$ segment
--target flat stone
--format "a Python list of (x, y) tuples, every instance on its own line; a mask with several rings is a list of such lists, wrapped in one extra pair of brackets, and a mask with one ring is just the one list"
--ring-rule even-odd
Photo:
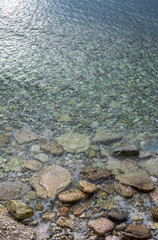
[(111, 210), (108, 214), (108, 218), (113, 221), (116, 222), (123, 222), (127, 220), (128, 218), (128, 214), (126, 212), (120, 211), (116, 209)]
[(113, 151), (113, 155), (118, 156), (138, 156), (139, 154), (139, 149), (134, 145), (124, 145), (126, 146), (122, 146), (117, 148)]
[(156, 189), (150, 193), (150, 196), (155, 203), (158, 203), (158, 189)]
[(152, 208), (151, 213), (154, 219), (158, 220), (158, 206), (156, 206)]
[(32, 208), (31, 208), (26, 204), (20, 201), (14, 200), (12, 200), (8, 202), (7, 206), (12, 215), (16, 217), (16, 218), (21, 220), (24, 219), (29, 218), (34, 215)]
[(118, 159), (111, 157), (109, 157), (108, 162), (106, 169), (109, 170), (111, 170), (120, 169), (121, 165), (121, 161), (118, 160)]
[(14, 132), (14, 136), (16, 140), (19, 144), (22, 144), (34, 141), (38, 139), (38, 135), (32, 131), (26, 128), (21, 128), (23, 129), (19, 129)]
[(10, 138), (7, 134), (0, 134), (0, 148), (4, 146), (9, 142)]
[(149, 173), (149, 174), (158, 178), (158, 157), (154, 158), (152, 158), (150, 159), (139, 163), (139, 165)]
[(122, 196), (122, 197), (129, 198), (133, 196), (135, 192), (135, 190), (129, 186), (120, 184), (116, 184), (118, 185), (115, 185), (115, 190), (118, 194)]
[(123, 136), (121, 135), (123, 134), (117, 133), (112, 132), (107, 129), (103, 127), (101, 127), (97, 129), (96, 132), (96, 133), (92, 141), (95, 143), (109, 144), (112, 143), (116, 142), (121, 140)]
[(85, 152), (90, 146), (90, 142), (88, 137), (82, 134), (70, 132), (69, 132), (57, 137), (57, 142), (63, 147), (65, 151), (73, 153)]
[(123, 184), (127, 185), (132, 186), (141, 191), (146, 192), (153, 190), (155, 188), (154, 184), (147, 173), (144, 171), (141, 170), (127, 174), (122, 174), (118, 175), (115, 177), (116, 181), (117, 181)]
[(26, 195), (24, 195), (24, 199), (29, 199), (30, 200), (38, 198), (37, 197), (37, 195), (35, 191), (29, 191), (29, 193), (28, 191)]
[(56, 223), (57, 225), (63, 228), (71, 228), (69, 229), (74, 230), (74, 226), (73, 221), (69, 218), (64, 217), (60, 217)]
[(128, 160), (124, 160), (123, 162), (122, 160), (121, 166), (121, 170), (123, 173), (127, 173), (136, 172), (138, 169), (138, 167), (134, 161)]
[(104, 234), (109, 232), (113, 230), (114, 228), (114, 226), (113, 222), (108, 219), (104, 218), (100, 218), (100, 219), (93, 220), (88, 223), (88, 227), (93, 229), (95, 233), (99, 236), (105, 235)]
[(51, 221), (56, 217), (56, 213), (54, 212), (49, 212), (42, 214), (42, 220), (46, 222)]
[(75, 202), (80, 200), (86, 197), (86, 194), (81, 191), (78, 189), (70, 189), (70, 190), (62, 192), (58, 195), (58, 196), (60, 200), (61, 201), (67, 203)]
[(28, 169), (33, 171), (37, 171), (41, 169), (42, 168), (42, 164), (38, 161), (34, 160), (29, 160), (24, 163), (24, 167)]
[(23, 195), (30, 191), (30, 186), (26, 183), (21, 182), (20, 180), (17, 180), (13, 182), (9, 181), (1, 182), (0, 187), (0, 201), (9, 201), (9, 200), (21, 198)]
[(14, 158), (10, 158), (12, 159), (7, 163), (6, 164), (4, 167), (5, 171), (14, 171), (15, 172), (20, 171), (25, 161), (25, 160), (17, 158), (18, 157), (12, 157)]
[(41, 162), (43, 162), (43, 163), (48, 161), (48, 155), (41, 153), (38, 154), (33, 157)]
[(97, 191), (98, 189), (99, 191), (99, 186), (98, 186), (95, 184), (82, 180), (78, 182), (78, 185), (81, 190), (86, 193), (93, 193)]
[(34, 174), (30, 180), (30, 182), (36, 190), (38, 196), (42, 198), (51, 198), (55, 197), (58, 193), (65, 189), (70, 183), (72, 179), (69, 171), (58, 165), (50, 165), (52, 166), (45, 167), (39, 172)]
[(63, 149), (58, 143), (54, 142), (47, 142), (46, 144), (42, 145), (41, 144), (41, 149), (52, 154), (52, 155), (57, 156), (63, 155), (64, 151)]
[(20, 239), (27, 240), (36, 240), (36, 232), (32, 229), (15, 221), (15, 220), (9, 217), (4, 215), (0, 215), (0, 230), (1, 228), (0, 235), (0, 239), (7, 240), (7, 239), (11, 239), (22, 240)]
[(124, 234), (125, 236), (134, 238), (139, 239), (146, 239), (151, 237), (152, 236), (149, 230), (149, 228), (148, 230), (145, 226), (141, 225), (136, 225), (132, 223), (133, 224), (131, 224), (125, 229)]
[(79, 216), (80, 215), (87, 209), (92, 205), (92, 201), (90, 200), (86, 200), (77, 204), (72, 207), (73, 213), (75, 216)]
[(80, 173), (81, 177), (84, 178), (88, 179), (89, 180), (95, 180), (104, 179), (108, 178), (111, 174), (111, 171), (102, 169), (88, 168), (87, 169), (83, 169)]

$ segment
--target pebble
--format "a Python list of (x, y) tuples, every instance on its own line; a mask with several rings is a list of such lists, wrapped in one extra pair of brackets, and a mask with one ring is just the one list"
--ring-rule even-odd
[(112, 231), (114, 229), (114, 225), (113, 222), (108, 219), (104, 218), (99, 218), (101, 219), (96, 219), (91, 221), (88, 223), (88, 227), (93, 229), (95, 233), (99, 236), (101, 236), (108, 232)]

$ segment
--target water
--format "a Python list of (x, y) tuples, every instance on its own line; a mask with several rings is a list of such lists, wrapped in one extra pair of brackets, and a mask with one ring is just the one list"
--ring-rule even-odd
[[(55, 137), (66, 131), (71, 130), (89, 135), (93, 134), (98, 127), (102, 126), (125, 133), (128, 139), (137, 143), (142, 148), (150, 150), (157, 154), (158, 124), (158, 46), (157, 42), (158, 36), (158, 0), (152, 0), (52, 0), (1, 0), (0, 7), (0, 133), (6, 132), (6, 127), (11, 127), (13, 131), (24, 126), (32, 129), (47, 138)], [(64, 155), (59, 161), (63, 165), (72, 158), (79, 159), (79, 163), (72, 163), (75, 174), (77, 182), (80, 167), (84, 165), (86, 160), (85, 154), (78, 157)], [(17, 148), (14, 153), (23, 158), (29, 159), (28, 149), (31, 145)], [(64, 115), (71, 117), (71, 122), (60, 121), (60, 117)], [(12, 147), (17, 144), (12, 136)], [(54, 161), (58, 162), (58, 158), (48, 156)], [(126, 201), (122, 206), (128, 206)], [(147, 196), (146, 202), (150, 201)], [(132, 205), (131, 214), (134, 209)], [(66, 167), (71, 169), (71, 165)]]

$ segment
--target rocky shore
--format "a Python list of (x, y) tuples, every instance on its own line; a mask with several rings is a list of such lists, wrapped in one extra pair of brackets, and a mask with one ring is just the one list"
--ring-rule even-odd
[(48, 129), (42, 133), (36, 133), (29, 128), (13, 129), (7, 126), (0, 134), (0, 204), (0, 239), (33, 240), (33, 239), (42, 240), (46, 239), (81, 240), (79, 239), (100, 240), (158, 239), (158, 157), (157, 153), (142, 150), (120, 132), (112, 132), (104, 127), (98, 128), (95, 132), (88, 136), (83, 134), (71, 131), (66, 131), (61, 134), (57, 132), (54, 136), (53, 129)]

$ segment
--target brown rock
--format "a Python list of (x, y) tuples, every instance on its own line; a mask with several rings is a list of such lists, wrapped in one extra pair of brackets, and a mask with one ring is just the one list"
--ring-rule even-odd
[(64, 216), (68, 215), (69, 211), (69, 208), (65, 206), (61, 207), (59, 207), (58, 210), (60, 216)]
[(100, 187), (95, 184), (82, 180), (78, 182), (78, 185), (83, 192), (88, 193), (92, 193), (96, 192), (99, 188)]
[(42, 169), (40, 172), (34, 174), (30, 180), (30, 182), (36, 190), (38, 196), (42, 198), (52, 198), (56, 196), (59, 192), (63, 190), (70, 184), (71, 180), (71, 175), (69, 171), (65, 169), (60, 166), (56, 165), (52, 165)]
[(135, 190), (129, 186), (124, 185), (120, 184), (116, 184), (118, 185), (115, 185), (115, 190), (118, 194), (122, 196), (122, 197), (129, 198), (133, 196), (135, 192)]
[(85, 178), (91, 180), (95, 180), (104, 179), (108, 178), (111, 174), (111, 171), (106, 170), (102, 169), (88, 168), (87, 169), (83, 169), (80, 174), (82, 178)]
[(119, 147), (114, 150), (113, 154), (116, 156), (138, 156), (139, 154), (139, 149), (134, 145), (124, 145), (126, 146)]
[(158, 220), (158, 206), (156, 206), (152, 208), (151, 212), (154, 219)]
[(152, 236), (150, 232), (145, 226), (141, 225), (136, 225), (132, 223), (132, 224), (129, 225), (124, 232), (124, 234), (125, 236), (134, 238), (139, 239), (143, 239), (150, 238)]
[(19, 144), (21, 144), (33, 141), (38, 139), (38, 135), (33, 132), (30, 130), (26, 128), (21, 128), (23, 129), (19, 129), (14, 132), (14, 136), (16, 140), (17, 140)]
[(126, 223), (122, 223), (118, 225), (117, 224), (116, 229), (118, 231), (123, 231), (127, 228), (127, 224)]
[(63, 148), (57, 143), (55, 142), (49, 142), (41, 146), (41, 149), (45, 151), (50, 153), (55, 156), (59, 156), (63, 154), (64, 152)]
[(58, 196), (60, 200), (61, 201), (67, 203), (75, 202), (80, 200), (86, 197), (86, 194), (81, 191), (78, 189), (70, 189), (72, 190), (65, 191), (60, 193)]
[(0, 235), (0, 239), (5, 240), (10, 239), (15, 240), (13, 239), (20, 240), (36, 240), (36, 234), (34, 230), (19, 223), (18, 223), (13, 219), (7, 216), (1, 215), (0, 216), (0, 230), (1, 228)]
[(49, 212), (42, 214), (42, 220), (46, 222), (51, 221), (56, 217), (56, 213), (54, 212)]
[(120, 211), (116, 209), (111, 210), (108, 214), (108, 218), (113, 221), (116, 222), (123, 222), (127, 220), (128, 218), (128, 214), (126, 212)]
[(112, 194), (114, 191), (114, 185), (112, 184), (106, 184), (102, 187), (102, 191), (107, 192), (107, 193)]
[(150, 193), (150, 197), (152, 198), (155, 203), (158, 203), (158, 189), (155, 189), (154, 191)]
[(78, 216), (82, 214), (85, 210), (91, 206), (92, 202), (91, 200), (86, 200), (73, 206), (72, 211), (73, 209), (73, 214), (76, 216)]
[(144, 171), (141, 170), (127, 174), (121, 174), (116, 176), (116, 181), (118, 181), (122, 183), (123, 184), (127, 185), (132, 186), (141, 191), (146, 192), (153, 190), (155, 188), (154, 184), (147, 173)]
[(95, 233), (99, 236), (105, 235), (104, 234), (109, 232), (113, 230), (114, 229), (114, 225), (113, 222), (105, 218), (101, 218), (99, 219), (93, 220), (88, 223), (88, 227), (93, 229)]
[(138, 170), (138, 167), (134, 161), (129, 160), (125, 160), (123, 161), (122, 162), (121, 167), (121, 171), (124, 173), (129, 173), (134, 172)]
[(34, 160), (29, 160), (24, 163), (24, 167), (33, 171), (37, 171), (41, 169), (42, 168), (42, 164), (38, 161)]
[(58, 225), (63, 228), (71, 228), (69, 229), (74, 230), (74, 228), (73, 221), (69, 218), (64, 217), (60, 217), (56, 223)]

